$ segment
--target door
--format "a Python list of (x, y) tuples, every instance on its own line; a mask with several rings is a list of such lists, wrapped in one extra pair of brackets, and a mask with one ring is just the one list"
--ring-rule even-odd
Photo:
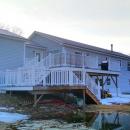
[(36, 56), (39, 63), (43, 57), (43, 51), (37, 50), (35, 52), (35, 58)]
[(36, 52), (35, 56), (37, 57), (39, 63), (41, 60), (41, 54), (37, 52)]

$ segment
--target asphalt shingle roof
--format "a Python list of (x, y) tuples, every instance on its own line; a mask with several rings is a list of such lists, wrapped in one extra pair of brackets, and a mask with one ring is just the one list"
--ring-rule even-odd
[(38, 32), (36, 31), (29, 37), (32, 38), (30, 37), (36, 34), (42, 36), (40, 37), (44, 37), (55, 41), (59, 44), (64, 46), (68, 46), (80, 48), (88, 50), (94, 52), (103, 53), (108, 55), (112, 55), (112, 56), (124, 58), (130, 60), (130, 56), (126, 55), (125, 54), (114, 51), (109, 50), (97, 47), (82, 43), (70, 40), (63, 38), (62, 38), (55, 36), (44, 33)]
[(16, 38), (25, 39), (25, 38), (17, 34), (4, 29), (0, 29), (0, 35), (8, 36)]

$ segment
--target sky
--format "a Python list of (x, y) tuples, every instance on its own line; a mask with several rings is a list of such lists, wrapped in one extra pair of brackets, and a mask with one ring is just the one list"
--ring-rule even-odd
[(0, 25), (3, 26), (13, 28), (20, 28), (23, 32), (22, 36), (28, 37), (34, 30), (46, 33), (65, 38), (85, 43), (91, 45), (104, 48), (106, 49), (110, 49), (110, 44), (114, 44), (114, 51), (121, 52), (125, 54), (130, 54), (130, 0), (0, 0)]

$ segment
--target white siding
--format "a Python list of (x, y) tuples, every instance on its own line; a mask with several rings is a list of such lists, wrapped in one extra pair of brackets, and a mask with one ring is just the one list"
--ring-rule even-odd
[[(98, 69), (101, 69), (101, 66), (99, 66), (98, 65), (100, 65), (102, 61), (106, 60), (106, 59), (110, 62), (111, 62), (109, 69), (112, 71), (119, 71), (120, 73), (119, 77), (118, 78), (118, 82), (119, 92), (126, 92), (130, 93), (130, 82), (129, 84), (130, 76), (130, 71), (127, 71), (127, 62), (129, 61), (121, 59), (108, 56), (94, 53), (86, 51), (84, 51), (79, 49), (69, 48), (67, 47), (65, 48), (67, 52), (69, 52), (73, 53), (78, 51), (87, 55), (89, 56), (87, 57), (97, 57), (98, 55), (98, 62), (95, 62), (97, 60), (92, 60), (92, 62), (90, 62), (91, 60), (90, 61), (87, 59), (85, 60), (87, 61), (85, 61), (90, 68), (94, 69), (94, 68), (96, 69), (96, 65), (97, 66)], [(109, 79), (111, 80), (111, 84), (109, 85), (105, 84), (105, 89), (109, 89), (110, 91), (111, 92), (116, 94), (116, 87), (112, 80), (113, 79)], [(94, 63), (98, 64), (97, 65), (94, 64)], [(94, 65), (93, 67), (93, 63)]]
[(126, 60), (122, 60), (121, 73), (120, 72), (119, 82), (119, 86), (121, 90), (121, 92), (128, 93), (130, 93), (130, 82), (129, 84), (130, 76), (130, 71), (127, 71), (127, 61)]
[(30, 47), (26, 46), (25, 53), (25, 57), (28, 58), (34, 58), (35, 57), (35, 53), (38, 52), (41, 54), (41, 58), (43, 58), (43, 57), (45, 53), (44, 54), (45, 50), (44, 49), (40, 49), (32, 47)]
[(63, 46), (61, 46), (56, 42), (47, 38), (45, 38), (35, 34), (32, 38), (31, 37), (32, 42), (33, 40), (36, 45), (37, 43), (47, 48), (49, 50), (47, 51), (52, 51), (56, 50), (61, 51), (62, 47)]
[(0, 70), (10, 69), (14, 69), (23, 65), (24, 61), (24, 43), (22, 41), (7, 39), (9, 38), (4, 38), (0, 37)]

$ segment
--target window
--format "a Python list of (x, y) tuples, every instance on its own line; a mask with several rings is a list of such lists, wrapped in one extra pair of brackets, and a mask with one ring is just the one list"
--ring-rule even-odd
[(82, 54), (81, 52), (75, 52), (75, 54), (79, 55), (83, 55)]
[(130, 62), (128, 62), (127, 65), (127, 70), (130, 71)]

